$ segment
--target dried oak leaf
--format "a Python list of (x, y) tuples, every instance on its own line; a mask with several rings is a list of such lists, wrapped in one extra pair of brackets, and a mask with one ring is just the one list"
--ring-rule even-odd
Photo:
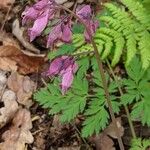
[(13, 72), (9, 77), (7, 81), (7, 84), (10, 89), (16, 93), (17, 97), (18, 104), (19, 103), (23, 105), (28, 106), (32, 103), (31, 102), (29, 99), (31, 98), (33, 92), (36, 88), (36, 84), (27, 76), (25, 76), (21, 75), (16, 72)]
[(6, 90), (3, 94), (1, 102), (3, 102), (4, 106), (5, 107), (0, 108), (0, 128), (2, 128), (7, 122), (13, 118), (18, 109), (18, 104), (16, 100), (16, 96), (14, 92), (10, 90)]
[(25, 109), (20, 109), (17, 113), (13, 120), (12, 125), (9, 130), (8, 130), (2, 135), (2, 139), (5, 141), (2, 143), (0, 143), (0, 150), (25, 150), (25, 144), (29, 144), (33, 142), (33, 137), (30, 131), (30, 130), (32, 127), (31, 116), (29, 111)]
[(0, 46), (0, 69), (7, 71), (18, 71), (20, 73), (25, 75), (30, 73), (37, 72), (39, 68), (43, 63), (44, 62), (43, 58), (37, 57), (28, 56), (23, 53), (18, 47), (11, 45), (8, 45), (4, 46)]

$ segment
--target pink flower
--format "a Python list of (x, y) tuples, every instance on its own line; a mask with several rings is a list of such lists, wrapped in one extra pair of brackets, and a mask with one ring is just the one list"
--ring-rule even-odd
[(72, 35), (71, 28), (71, 22), (70, 17), (66, 18), (67, 17), (63, 17), (60, 21), (60, 22), (55, 25), (52, 30), (49, 34), (47, 42), (47, 47), (53, 46), (54, 42), (58, 42), (56, 41), (60, 40), (67, 43), (71, 42)]
[[(86, 41), (90, 42), (90, 38), (89, 33), (92, 35), (95, 33), (97, 28), (98, 28), (99, 24), (99, 22), (97, 21), (93, 21), (92, 18), (92, 13), (90, 5), (86, 5), (81, 8), (77, 8), (76, 13), (81, 20), (85, 23), (87, 27), (84, 32), (84, 34)], [(86, 30), (89, 29), (87, 30), (89, 30), (89, 32)]]
[(53, 76), (58, 75), (60, 76), (62, 81), (61, 80), (61, 84), (62, 94), (65, 94), (67, 90), (71, 87), (73, 81), (74, 75), (76, 72), (78, 68), (78, 66), (75, 62), (74, 58), (72, 57), (66, 56), (62, 56), (57, 58), (52, 61), (48, 70), (46, 73), (46, 76)]
[(41, 0), (39, 1), (31, 7), (26, 7), (25, 11), (22, 14), (22, 22), (23, 26), (27, 21), (34, 21), (33, 27), (28, 30), (29, 38), (30, 36), (30, 41), (33, 41), (36, 37), (40, 35), (47, 25), (49, 20), (53, 19), (55, 11), (55, 9), (54, 9), (56, 2), (55, 4), (54, 0)]

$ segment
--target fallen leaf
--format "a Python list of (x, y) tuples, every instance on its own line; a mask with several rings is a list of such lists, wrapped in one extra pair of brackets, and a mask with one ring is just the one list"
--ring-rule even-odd
[(31, 116), (29, 111), (25, 109), (20, 109), (17, 113), (12, 122), (12, 125), (9, 130), (7, 130), (2, 136), (2, 140), (3, 138), (4, 142), (0, 143), (0, 150), (25, 150), (25, 146), (26, 142), (28, 144), (33, 143), (33, 137), (30, 131), (30, 130), (32, 127)]
[(108, 137), (104, 132), (96, 136), (94, 136), (90, 138), (90, 142), (94, 143), (96, 148), (96, 150), (115, 150), (114, 144), (112, 139), (109, 137)]
[[(111, 124), (104, 130), (105, 133), (113, 138), (117, 139), (118, 138), (116, 132), (115, 127), (113, 123), (109, 123)], [(121, 118), (116, 118), (118, 130), (119, 130), (119, 133), (121, 137), (124, 135), (124, 128), (121, 124)]]
[(16, 96), (14, 92), (10, 90), (6, 90), (3, 94), (1, 102), (3, 102), (4, 106), (5, 107), (0, 108), (0, 128), (1, 128), (9, 121), (13, 118), (18, 109), (18, 104), (16, 100)]
[(0, 69), (7, 71), (17, 71), (22, 74), (27, 74), (35, 72), (37, 72), (39, 68), (43, 63), (44, 62), (43, 58), (37, 57), (28, 56), (22, 53), (21, 50), (14, 46), (9, 46), (9, 45), (7, 46), (0, 46)]
[(36, 85), (28, 76), (24, 76), (17, 73), (18, 72), (13, 72), (9, 77), (7, 83), (8, 87), (13, 91), (16, 93), (17, 97), (17, 99), (18, 103), (19, 103), (28, 107), (28, 105), (29, 107), (31, 103), (30, 99), (34, 90), (35, 90), (36, 86)]
[(0, 0), (0, 9), (8, 9), (10, 5), (11, 5), (16, 1), (14, 0)]

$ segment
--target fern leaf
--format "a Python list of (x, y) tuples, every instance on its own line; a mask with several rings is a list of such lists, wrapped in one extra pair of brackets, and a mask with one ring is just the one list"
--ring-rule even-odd
[(128, 7), (128, 8), (136, 18), (138, 20), (145, 26), (146, 24), (147, 28), (150, 24), (150, 20), (149, 17), (146, 12), (145, 8), (143, 7), (142, 3), (138, 2), (140, 1), (132, 0), (123, 0), (122, 3)]
[(134, 34), (130, 34), (127, 38), (126, 46), (127, 48), (127, 57), (126, 64), (129, 65), (131, 61), (136, 54), (137, 50), (136, 44), (137, 44)]
[(76, 48), (82, 46), (84, 43), (85, 45), (85, 40), (83, 34), (74, 34), (73, 37), (73, 44)]
[(143, 63), (143, 68), (146, 69), (149, 67), (150, 63), (150, 41), (149, 43), (150, 39), (150, 33), (149, 33), (145, 31), (146, 32), (141, 33), (141, 35), (139, 36), (141, 36), (140, 40), (138, 44), (139, 44), (140, 53), (141, 55), (141, 59)]

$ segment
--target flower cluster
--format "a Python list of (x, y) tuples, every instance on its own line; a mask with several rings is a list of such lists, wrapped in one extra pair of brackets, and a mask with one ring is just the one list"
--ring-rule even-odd
[[(36, 37), (41, 35), (41, 34), (47, 26), (49, 22), (50, 21), (55, 20), (55, 16), (57, 11), (60, 7), (59, 6), (55, 1), (56, 0), (40, 0), (35, 4), (31, 7), (26, 7), (25, 11), (22, 14), (22, 23), (23, 25), (29, 21), (33, 22), (33, 27), (28, 29), (28, 33), (30, 38), (30, 41), (33, 41)], [(48, 70), (46, 73), (47, 76), (54, 76), (59, 75), (62, 79), (61, 86), (63, 95), (66, 92), (71, 85), (73, 80), (73, 77), (76, 72), (78, 67), (73, 58), (68, 56), (62, 56), (57, 58), (52, 61)], [(71, 24), (71, 16), (67, 15), (62, 15), (57, 23), (53, 25), (51, 29), (47, 38), (47, 47), (53, 47), (53, 46), (56, 42), (60, 40), (66, 43), (72, 42), (71, 41), (72, 37)], [(88, 5), (84, 5), (81, 7), (77, 7), (76, 12), (76, 14), (80, 19), (86, 26), (84, 33), (85, 39), (88, 42), (90, 42), (90, 36), (92, 36), (95, 32), (98, 27), (99, 26), (98, 21), (93, 21), (92, 18), (92, 11), (90, 6)]]
[(74, 74), (75, 74), (78, 68), (78, 66), (75, 61), (73, 57), (66, 56), (62, 56), (57, 58), (52, 61), (48, 70), (46, 73), (47, 76), (52, 76), (50, 77), (58, 75), (62, 78), (61, 86), (62, 92), (62, 94), (66, 94), (65, 93), (71, 85), (73, 81)]

